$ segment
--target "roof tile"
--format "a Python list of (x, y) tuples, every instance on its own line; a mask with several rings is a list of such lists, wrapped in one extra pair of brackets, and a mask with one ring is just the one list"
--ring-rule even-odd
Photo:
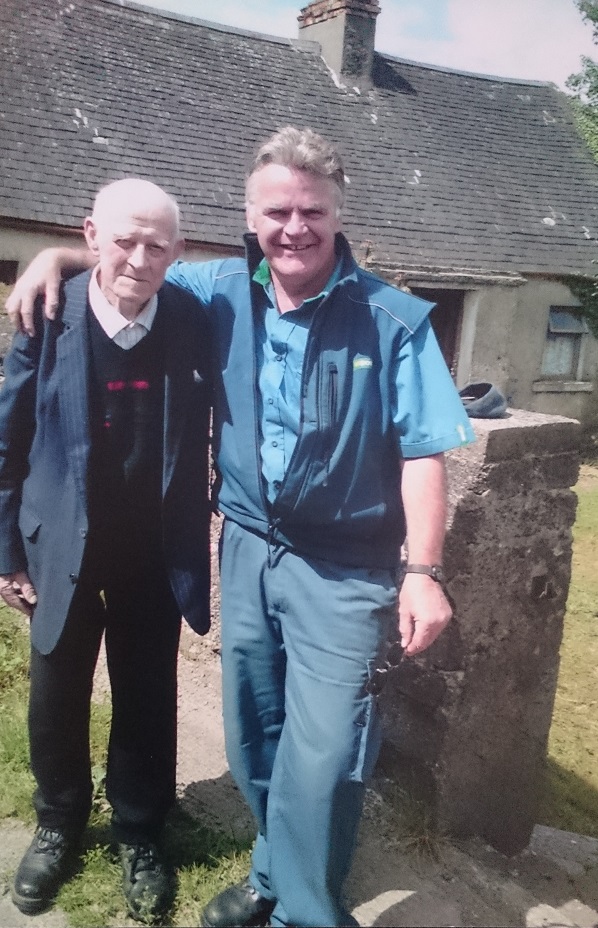
[(503, 80), (449, 71), (376, 54), (373, 89), (363, 94), (336, 85), (315, 44), (263, 36), (109, 0), (50, 0), (34, 5), (18, 0), (3, 0), (3, 29), (0, 39), (0, 173), (0, 221), (23, 220), (78, 227), (99, 185), (129, 174), (151, 178), (175, 195), (181, 205), (184, 235), (194, 241), (238, 248), (244, 227), (244, 176), (257, 143), (283, 124), (310, 125), (339, 144), (350, 181), (344, 228), (355, 246), (370, 241), (370, 260), (395, 266), (420, 265), (546, 273), (592, 273), (598, 234), (598, 168), (575, 129), (566, 97), (549, 84)]

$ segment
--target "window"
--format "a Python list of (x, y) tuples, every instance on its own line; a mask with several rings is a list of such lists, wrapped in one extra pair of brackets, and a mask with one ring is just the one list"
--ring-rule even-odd
[(589, 331), (586, 321), (578, 315), (577, 307), (557, 306), (550, 307), (546, 343), (542, 363), (542, 375), (550, 378), (579, 381), (583, 380), (583, 365), (586, 337)]

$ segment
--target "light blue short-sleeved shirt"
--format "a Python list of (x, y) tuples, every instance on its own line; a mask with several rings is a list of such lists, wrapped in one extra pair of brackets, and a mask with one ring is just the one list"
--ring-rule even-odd
[(403, 458), (425, 457), (443, 452), (475, 441), (475, 435), (462, 402), (443, 357), (430, 322), (427, 317), (406, 341), (400, 354), (395, 360), (394, 381), (396, 388), (392, 401), (392, 413), (399, 447)]
[[(255, 337), (256, 362), (260, 402), (261, 450), (262, 470), (270, 501), (275, 498), (285, 474), (299, 434), (301, 403), (300, 392), (303, 364), (310, 324), (317, 307), (341, 277), (341, 261), (337, 265), (324, 290), (295, 309), (279, 314), (268, 266), (264, 258), (254, 275), (254, 280), (261, 285), (262, 303), (257, 307)], [(462, 403), (443, 358), (430, 323), (427, 318), (405, 342), (396, 362), (393, 378), (395, 386), (391, 399), (392, 414), (396, 429), (397, 443), (403, 458), (427, 457), (472, 442), (475, 437)], [(191, 263), (179, 262), (168, 269), (167, 280), (193, 293), (209, 308), (215, 279), (222, 262)]]
[(263, 259), (252, 278), (263, 287), (262, 305), (258, 308), (255, 336), (260, 408), (262, 473), (266, 484), (268, 498), (273, 502), (279, 490), (298, 438), (301, 406), (300, 395), (303, 364), (310, 325), (316, 308), (341, 277), (341, 265), (339, 261), (326, 285), (320, 294), (303, 302), (298, 308), (279, 313), (267, 261)]

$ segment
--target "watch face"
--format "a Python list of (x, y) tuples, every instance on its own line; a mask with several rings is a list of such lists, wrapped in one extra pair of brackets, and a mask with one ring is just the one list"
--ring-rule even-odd
[(445, 579), (443, 568), (439, 566), (433, 566), (432, 568), (433, 574), (432, 574), (435, 580), (441, 583), (444, 583)]

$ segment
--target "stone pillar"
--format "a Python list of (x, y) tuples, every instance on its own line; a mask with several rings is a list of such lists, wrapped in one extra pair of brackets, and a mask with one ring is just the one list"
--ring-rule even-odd
[(478, 440), (474, 445), (448, 453), (451, 511), (444, 559), (448, 588), (455, 602), (455, 618), (446, 631), (421, 659), (406, 661), (391, 675), (382, 698), (384, 741), (378, 770), (382, 775), (432, 797), (439, 827), (459, 836), (480, 835), (503, 853), (512, 854), (526, 847), (534, 827), (558, 674), (560, 645), (571, 570), (571, 529), (575, 518), (576, 498), (571, 488), (578, 475), (579, 422), (563, 418), (510, 409), (508, 419), (472, 420)]

